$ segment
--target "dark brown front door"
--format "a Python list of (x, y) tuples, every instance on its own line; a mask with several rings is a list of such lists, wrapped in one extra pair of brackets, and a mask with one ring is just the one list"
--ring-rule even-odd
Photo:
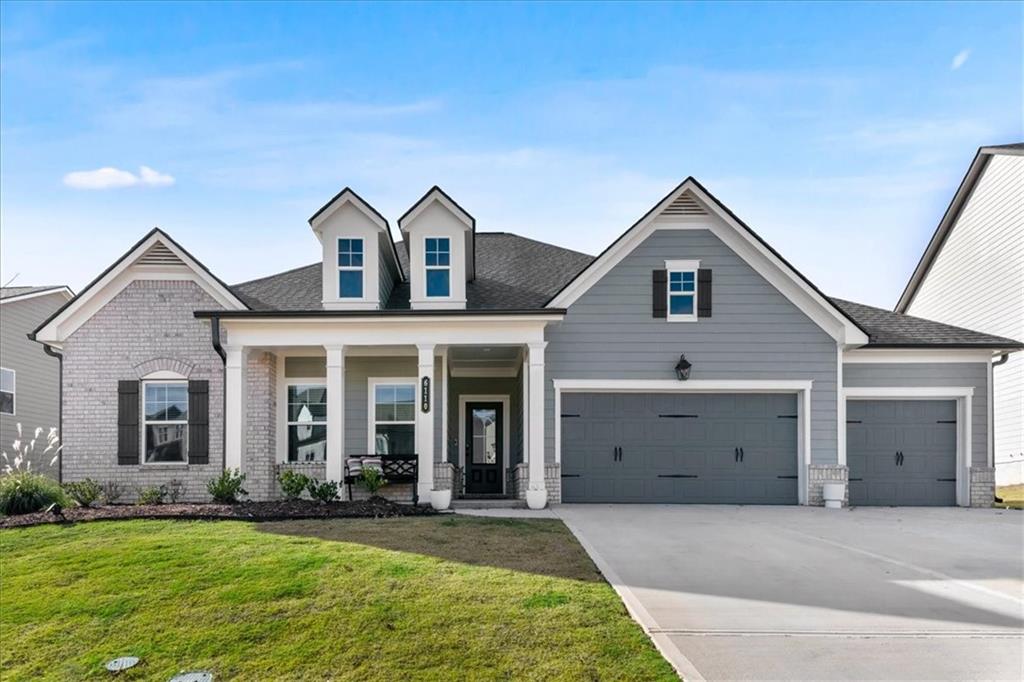
[(466, 426), (465, 440), (466, 490), (467, 494), (499, 494), (503, 492), (503, 405), (499, 402), (472, 402), (466, 404), (465, 422)]

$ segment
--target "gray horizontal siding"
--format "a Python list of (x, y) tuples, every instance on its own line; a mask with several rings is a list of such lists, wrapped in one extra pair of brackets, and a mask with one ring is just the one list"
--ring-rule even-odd
[[(44, 436), (53, 427), (59, 427), (59, 365), (57, 359), (46, 355), (41, 344), (28, 339), (27, 335), (67, 301), (64, 296), (55, 292), (20, 301), (12, 301), (0, 305), (0, 365), (16, 372), (15, 415), (0, 415), (0, 446), (10, 454), (13, 441), (17, 438), (17, 424), (21, 424), (25, 441), (31, 439), (36, 428), (42, 428)], [(57, 477), (57, 465), (50, 466), (53, 454), (41, 455), (44, 444), (31, 459), (32, 468)]]
[[(368, 380), (372, 377), (416, 377), (418, 373), (418, 362), (416, 357), (346, 357), (345, 362), (345, 452), (351, 454), (365, 454), (368, 446)], [(440, 359), (436, 358), (432, 396), (435, 424), (435, 461), (441, 461), (443, 449), (441, 381), (442, 371)]]
[[(694, 365), (690, 379), (811, 380), (812, 463), (829, 464), (837, 462), (837, 347), (834, 340), (708, 230), (657, 230), (572, 305), (561, 323), (547, 329), (546, 376), (546, 458), (553, 460), (554, 424), (552, 379), (672, 379), (680, 352)], [(670, 322), (652, 317), (651, 270), (663, 268), (665, 260), (700, 259), (702, 268), (713, 269), (713, 316), (693, 322)]]
[(974, 387), (972, 402), (972, 466), (987, 467), (988, 401), (987, 378), (987, 366), (983, 363), (916, 363), (896, 364), (843, 364), (843, 387)]

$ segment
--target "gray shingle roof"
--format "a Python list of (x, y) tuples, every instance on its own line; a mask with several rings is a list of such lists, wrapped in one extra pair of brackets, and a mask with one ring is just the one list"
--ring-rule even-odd
[[(592, 256), (508, 233), (476, 233), (476, 278), (467, 284), (467, 309), (525, 310), (542, 308), (553, 295), (592, 261)], [(316, 310), (321, 308), (322, 286), (322, 270), (319, 262), (282, 273), (232, 286), (232, 290), (256, 310)], [(387, 304), (386, 309), (409, 309), (409, 286), (407, 282), (397, 285)], [(397, 243), (397, 251), (404, 271), (408, 273), (408, 258), (404, 243)]]
[(870, 339), (868, 346), (905, 347), (967, 347), (1011, 349), (1024, 347), (1020, 342), (891, 311), (835, 298), (829, 299), (868, 332)]
[(43, 286), (26, 286), (4, 287), (0, 288), (0, 299), (4, 299), (27, 294), (51, 290), (59, 290), (65, 288), (64, 285), (45, 285)]
[[(477, 255), (477, 278), (467, 284), (467, 308), (491, 310), (526, 310), (542, 308), (550, 298), (593, 261), (592, 256), (508, 233), (478, 233), (476, 237)], [(869, 346), (1015, 348), (1024, 346), (1015, 341), (839, 299), (831, 298), (832, 302), (870, 335)], [(322, 268), (319, 262), (270, 276), (231, 286), (232, 290), (256, 310), (304, 311), (322, 309)], [(405, 282), (396, 285), (386, 309), (400, 310), (409, 308), (409, 284)], [(408, 258), (404, 243), (397, 243), (397, 251), (404, 270), (408, 272)]]

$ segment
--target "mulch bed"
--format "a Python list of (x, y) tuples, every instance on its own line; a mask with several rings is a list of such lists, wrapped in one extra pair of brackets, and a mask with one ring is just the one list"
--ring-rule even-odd
[(428, 505), (400, 504), (379, 497), (350, 502), (334, 502), (325, 504), (306, 500), (288, 500), (261, 502), (243, 502), (235, 505), (211, 504), (110, 505), (92, 508), (65, 508), (62, 517), (42, 512), (0, 518), (0, 529), (55, 523), (69, 523), (106, 520), (145, 519), (225, 520), (272, 521), (295, 519), (361, 518), (386, 518), (433, 515), (437, 513)]

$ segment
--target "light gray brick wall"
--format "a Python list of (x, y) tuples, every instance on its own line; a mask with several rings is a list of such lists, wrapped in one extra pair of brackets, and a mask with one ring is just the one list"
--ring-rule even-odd
[[(128, 285), (68, 338), (64, 346), (64, 431), (63, 470), (65, 482), (91, 478), (99, 482), (117, 481), (127, 490), (123, 502), (133, 501), (139, 488), (164, 484), (175, 478), (184, 482), (186, 501), (209, 501), (205, 483), (221, 473), (223, 466), (223, 363), (212, 347), (209, 321), (194, 319), (193, 310), (220, 308), (217, 302), (192, 281), (138, 280)], [(176, 371), (190, 379), (209, 380), (210, 444), (209, 465), (117, 465), (118, 380), (138, 379), (150, 372), (163, 369)]]
[(843, 506), (849, 506), (848, 470), (847, 466), (833, 465), (811, 465), (808, 470), (808, 504), (812, 506), (824, 506), (823, 491), (823, 484), (828, 483), (842, 483), (846, 488), (844, 495)]
[(276, 480), (276, 431), (277, 393), (276, 389), (277, 359), (272, 352), (252, 351), (247, 360), (246, 387), (247, 391), (245, 449), (242, 469), (246, 475), (245, 488), (249, 494), (247, 499), (257, 501), (280, 498), (280, 490)]
[[(559, 463), (547, 462), (545, 466), (545, 485), (548, 495), (548, 504), (557, 504), (561, 502), (561, 467)], [(520, 463), (514, 467), (512, 475), (513, 485), (513, 496), (519, 499), (525, 499), (529, 483), (528, 463)]]
[(994, 503), (995, 491), (995, 469), (992, 467), (970, 467), (970, 506), (975, 507), (989, 507)]

